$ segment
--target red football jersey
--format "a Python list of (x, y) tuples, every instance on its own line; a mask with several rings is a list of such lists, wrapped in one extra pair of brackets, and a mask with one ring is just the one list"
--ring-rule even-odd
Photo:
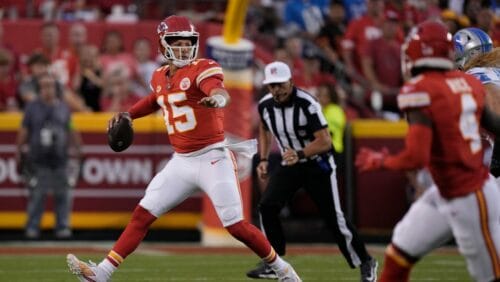
[(488, 170), (483, 161), (484, 151), (480, 136), (480, 120), (484, 106), (485, 92), (484, 88), (480, 82), (472, 76), (459, 71), (450, 71), (448, 72), (429, 72), (413, 79), (403, 86), (398, 97), (398, 103), (401, 110), (407, 110), (413, 108), (421, 108), (432, 120), (432, 144), (430, 165), (429, 169), (439, 189), (442, 196), (448, 198), (461, 196), (480, 189), (488, 176)]
[(151, 81), (151, 85), (152, 89), (156, 95), (156, 100), (162, 110), (169, 136), (170, 142), (176, 152), (181, 153), (189, 153), (203, 148), (207, 146), (224, 140), (223, 118), (224, 120), (223, 110), (218, 108), (209, 108), (198, 104), (199, 100), (209, 95), (200, 89), (200, 85), (212, 79), (223, 80), (223, 74), (222, 69), (218, 63), (212, 60), (204, 59), (199, 59), (179, 69), (175, 72), (174, 76), (169, 79), (167, 75), (169, 68), (168, 66), (161, 67), (154, 72)]

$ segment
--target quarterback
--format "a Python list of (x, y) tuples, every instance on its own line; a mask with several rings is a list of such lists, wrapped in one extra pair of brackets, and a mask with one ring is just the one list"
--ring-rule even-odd
[(160, 51), (167, 60), (168, 64), (156, 70), (151, 79), (152, 93), (138, 102), (126, 112), (116, 114), (107, 125), (111, 128), (121, 119), (134, 120), (160, 110), (163, 115), (169, 140), (175, 151), (172, 158), (160, 172), (150, 182), (142, 199), (134, 210), (130, 221), (110, 252), (98, 265), (85, 263), (72, 254), (67, 254), (67, 260), (70, 270), (82, 281), (109, 281), (113, 272), (117, 269), (124, 259), (136, 249), (146, 234), (149, 227), (158, 217), (172, 209), (193, 193), (199, 189), (208, 195), (223, 225), (230, 234), (250, 248), (267, 264), (277, 272), (279, 281), (301, 281), (292, 266), (278, 256), (262, 233), (255, 227), (243, 219), (236, 163), (231, 149), (238, 150), (246, 146), (232, 146), (225, 141), (223, 125), (224, 114), (222, 110), (231, 100), (223, 84), (223, 73), (219, 64), (211, 59), (196, 59), (199, 45), (199, 35), (187, 17), (171, 16), (161, 22), (157, 29)]

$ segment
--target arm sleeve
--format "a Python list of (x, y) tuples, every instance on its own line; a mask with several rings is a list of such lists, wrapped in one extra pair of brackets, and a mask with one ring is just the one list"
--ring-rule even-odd
[(328, 124), (322, 112), (321, 107), (319, 103), (311, 103), (307, 108), (306, 112), (308, 125), (312, 132), (315, 132), (324, 128), (328, 127)]
[(225, 89), (222, 81), (222, 77), (218, 76), (212, 76), (201, 81), (200, 86), (199, 85), (200, 90), (208, 96), (212, 89), (220, 88)]
[(261, 103), (259, 103), (258, 106), (258, 111), (261, 123), (262, 123), (263, 127), (266, 131), (269, 131), (267, 124), (264, 119), (264, 112), (265, 108), (263, 104)]
[(410, 125), (405, 141), (405, 149), (396, 155), (386, 157), (382, 166), (385, 168), (393, 170), (410, 170), (424, 167), (429, 163), (430, 157), (432, 138), (432, 130), (429, 126), (417, 123)]
[(130, 108), (127, 111), (129, 112), (132, 119), (136, 119), (147, 115), (154, 112), (160, 108), (158, 104), (156, 102), (156, 97), (155, 93), (152, 93), (147, 96), (143, 98), (136, 103)]

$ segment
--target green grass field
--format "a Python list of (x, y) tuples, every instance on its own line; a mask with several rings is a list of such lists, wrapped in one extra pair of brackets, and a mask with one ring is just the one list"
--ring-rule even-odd
[[(257, 258), (249, 252), (236, 253), (220, 253), (206, 254), (206, 251), (199, 254), (191, 253), (187, 254), (147, 251), (149, 252), (139, 251), (127, 259), (113, 277), (113, 281), (256, 281), (245, 277), (245, 272), (257, 263)], [(75, 277), (69, 273), (66, 265), (64, 252), (54, 252), (54, 254), (0, 254), (0, 281), (78, 281)], [(350, 270), (340, 254), (309, 254), (305, 253), (301, 255), (294, 254), (286, 257), (293, 264), (304, 281), (359, 281), (359, 270)], [(420, 261), (413, 271), (411, 281), (470, 281), (463, 258), (453, 251), (436, 252)], [(96, 255), (96, 251), (91, 253), (76, 253), (80, 258), (89, 259), (98, 262), (102, 259), (102, 255)], [(382, 264), (382, 252), (380, 247), (373, 252)]]

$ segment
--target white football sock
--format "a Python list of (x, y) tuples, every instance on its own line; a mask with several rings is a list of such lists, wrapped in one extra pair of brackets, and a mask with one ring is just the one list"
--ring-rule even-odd
[(109, 260), (105, 258), (98, 266), (104, 273), (107, 279), (109, 280), (114, 271), (118, 268), (112, 264)]
[(272, 262), (267, 264), (276, 272), (281, 271), (288, 267), (290, 265), (285, 261), (281, 258), (281, 257), (277, 255), (275, 260)]

